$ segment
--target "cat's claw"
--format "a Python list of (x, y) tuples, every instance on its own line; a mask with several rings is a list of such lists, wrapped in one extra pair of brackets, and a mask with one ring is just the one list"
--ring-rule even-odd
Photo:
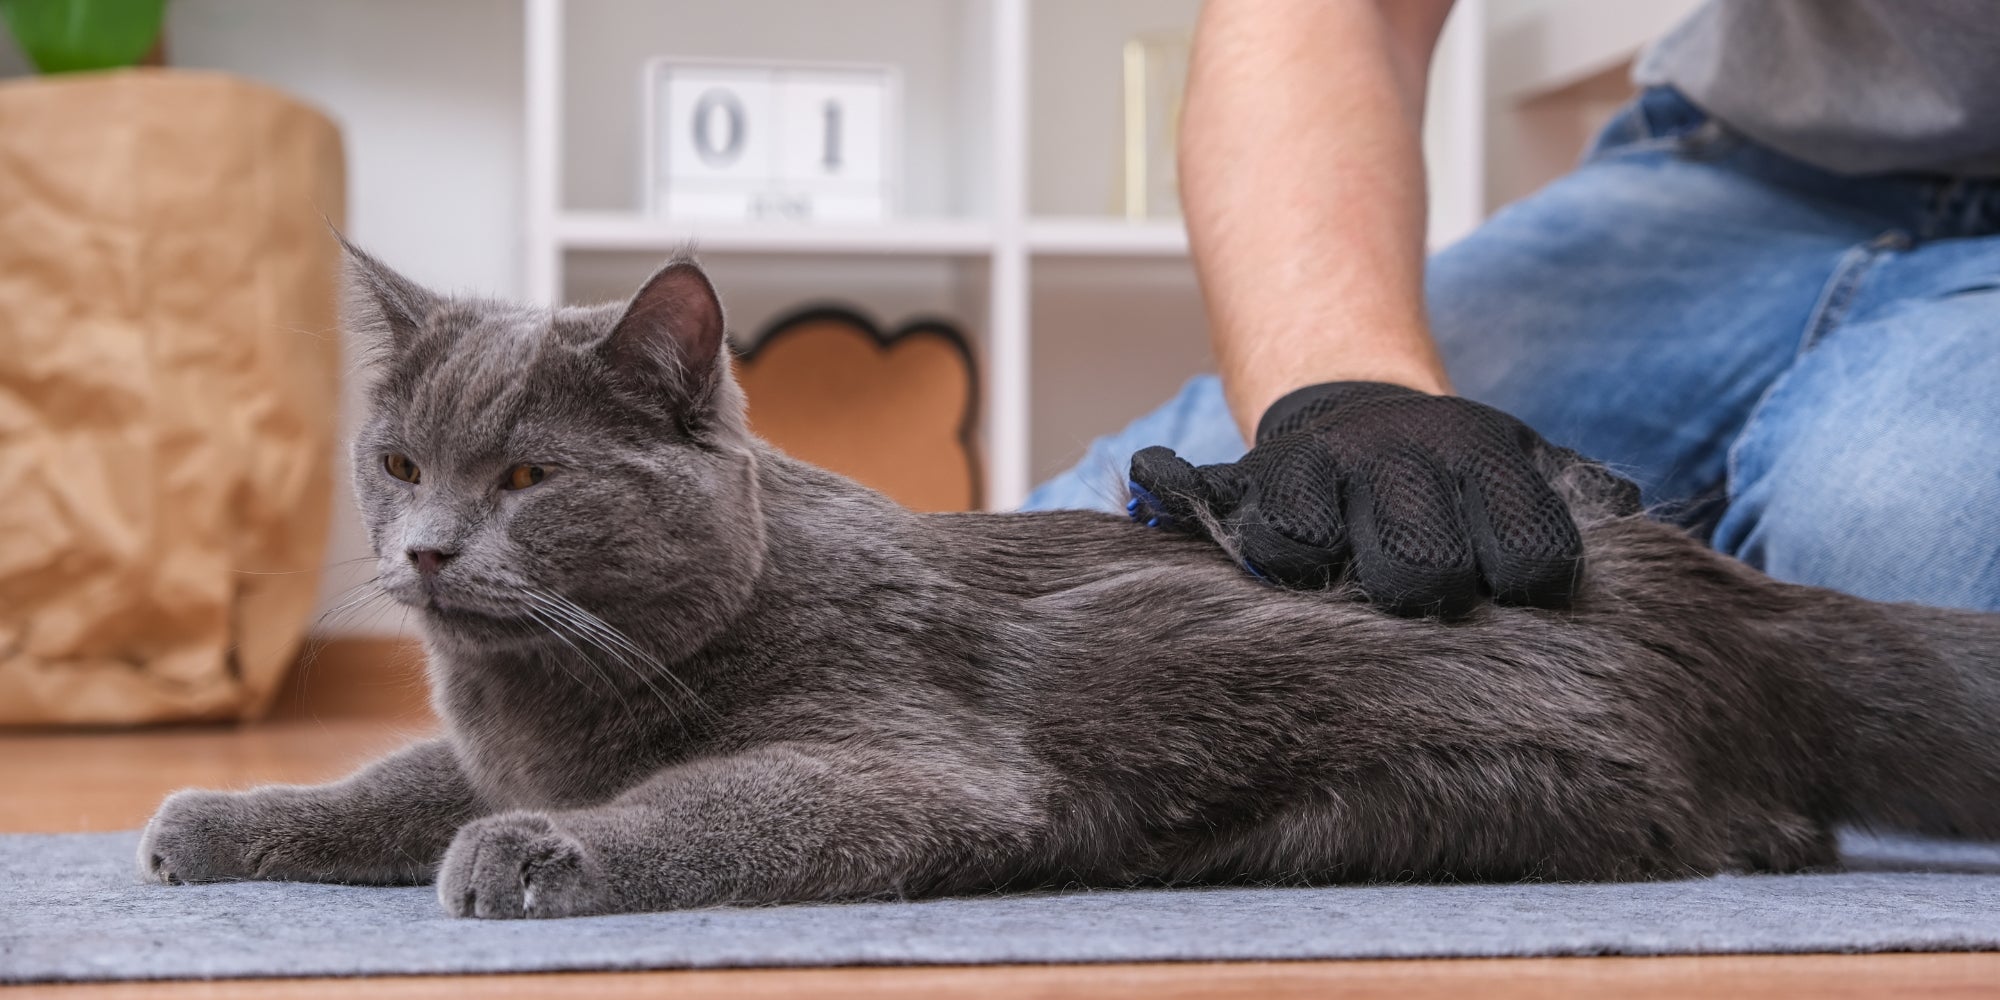
[(461, 828), (444, 856), (437, 882), (440, 903), (451, 916), (502, 919), (561, 917), (607, 912), (608, 907), (597, 897), (600, 883), (584, 845), (541, 813), (515, 812), (480, 819)]
[(165, 800), (142, 832), (138, 856), (139, 873), (142, 880), (170, 885), (180, 885), (258, 877), (257, 857), (269, 849), (243, 823), (244, 801), (248, 796), (202, 790), (188, 790), (175, 793)]

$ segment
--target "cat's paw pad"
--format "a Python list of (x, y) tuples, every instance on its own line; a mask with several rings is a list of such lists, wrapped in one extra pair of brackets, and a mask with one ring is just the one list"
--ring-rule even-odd
[(148, 823), (142, 835), (137, 860), (142, 879), (168, 884), (189, 884), (255, 877), (240, 827), (241, 797), (228, 793), (199, 790), (184, 790), (167, 797)]
[(453, 916), (508, 919), (573, 916), (606, 911), (596, 892), (597, 882), (588, 852), (579, 840), (558, 828), (547, 815), (519, 811), (480, 819), (461, 828), (446, 853), (438, 877), (439, 899), (445, 910)]

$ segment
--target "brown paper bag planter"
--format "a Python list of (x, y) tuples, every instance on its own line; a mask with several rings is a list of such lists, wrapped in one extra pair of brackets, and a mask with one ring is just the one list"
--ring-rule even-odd
[(977, 379), (972, 354), (962, 333), (940, 320), (920, 320), (886, 333), (861, 314), (837, 307), (815, 307), (773, 321), (738, 358), (738, 373), (746, 395), (751, 429), (787, 453), (855, 479), (918, 511), (976, 510), (980, 502), (979, 463), (976, 450)]
[(256, 716), (268, 706), (304, 633), (320, 581), (329, 511), (339, 364), (335, 314), (338, 249), (327, 228), (344, 214), (343, 154), (337, 128), (321, 113), (262, 86), (212, 73), (139, 70), (0, 83), (0, 724), (111, 724)]

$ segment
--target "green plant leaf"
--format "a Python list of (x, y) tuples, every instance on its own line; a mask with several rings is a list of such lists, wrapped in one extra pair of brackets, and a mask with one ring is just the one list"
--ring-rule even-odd
[(127, 67), (138, 63), (151, 48), (160, 34), (166, 0), (0, 0), (0, 17), (4, 18), (20, 45), (41, 72), (54, 73)]

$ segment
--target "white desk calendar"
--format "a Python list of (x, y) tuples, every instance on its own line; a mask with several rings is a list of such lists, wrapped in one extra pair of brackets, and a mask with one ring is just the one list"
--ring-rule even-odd
[(747, 221), (776, 220), (840, 222), (878, 221), (888, 216), (894, 199), (898, 148), (899, 77), (892, 67), (771, 63), (660, 58), (647, 64), (645, 79), (647, 115), (647, 205), (653, 214), (675, 219)]

